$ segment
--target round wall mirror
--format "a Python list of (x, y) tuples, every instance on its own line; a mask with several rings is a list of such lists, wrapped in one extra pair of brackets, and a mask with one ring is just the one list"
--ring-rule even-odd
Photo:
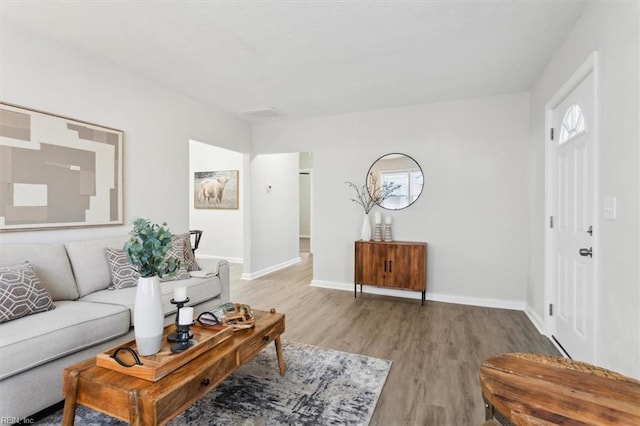
[(405, 154), (397, 153), (391, 153), (383, 156), (376, 160), (371, 166), (367, 175), (367, 188), (371, 197), (375, 199), (382, 191), (392, 189), (389, 195), (383, 201), (375, 203), (381, 207), (390, 210), (398, 210), (406, 208), (415, 202), (422, 192), (423, 186), (423, 173), (419, 164), (411, 157)]

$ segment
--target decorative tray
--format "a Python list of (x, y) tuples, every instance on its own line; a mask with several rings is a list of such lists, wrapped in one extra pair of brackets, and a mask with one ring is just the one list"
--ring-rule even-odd
[(122, 366), (112, 356), (121, 346), (129, 347), (137, 353), (137, 347), (134, 339), (112, 348), (96, 356), (96, 364), (101, 367), (117, 371), (121, 373), (137, 377), (146, 380), (155, 382), (217, 345), (229, 338), (233, 335), (233, 327), (220, 325), (205, 327), (195, 324), (189, 329), (193, 336), (192, 340), (194, 345), (180, 353), (171, 353), (171, 344), (167, 339), (168, 334), (174, 332), (176, 328), (174, 324), (164, 327), (163, 342), (159, 353), (148, 356), (138, 356), (142, 365), (136, 364), (134, 357), (124, 350), (119, 351), (118, 357), (132, 367)]

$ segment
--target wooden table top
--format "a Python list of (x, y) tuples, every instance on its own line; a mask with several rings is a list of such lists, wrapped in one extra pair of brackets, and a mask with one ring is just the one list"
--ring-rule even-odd
[(559, 357), (536, 354), (511, 353), (491, 357), (484, 361), (480, 369), (480, 381), (483, 397), (506, 420), (516, 425), (640, 425), (640, 382), (629, 377), (592, 365)]

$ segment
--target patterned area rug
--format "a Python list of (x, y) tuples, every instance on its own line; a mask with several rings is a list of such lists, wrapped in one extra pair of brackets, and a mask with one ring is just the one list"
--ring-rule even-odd
[[(285, 377), (279, 376), (274, 345), (270, 345), (218, 386), (177, 417), (170, 421), (169, 425), (243, 425), (247, 426), (268, 425), (368, 425), (391, 366), (391, 361), (316, 347), (283, 340), (283, 350), (286, 367)], [(78, 405), (75, 421), (75, 425), (125, 425), (122, 422)], [(39, 425), (61, 425), (62, 415), (60, 411), (40, 421)]]

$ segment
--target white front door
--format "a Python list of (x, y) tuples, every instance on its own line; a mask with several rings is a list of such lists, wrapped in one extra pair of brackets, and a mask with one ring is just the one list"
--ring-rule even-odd
[(595, 79), (592, 71), (553, 110), (553, 135), (552, 148), (554, 168), (552, 175), (554, 221), (555, 243), (552, 251), (555, 261), (552, 288), (555, 287), (555, 301), (552, 314), (555, 324), (553, 336), (571, 358), (589, 362), (595, 362), (595, 284), (594, 257), (599, 254), (593, 251), (595, 214), (594, 195), (594, 161)]

